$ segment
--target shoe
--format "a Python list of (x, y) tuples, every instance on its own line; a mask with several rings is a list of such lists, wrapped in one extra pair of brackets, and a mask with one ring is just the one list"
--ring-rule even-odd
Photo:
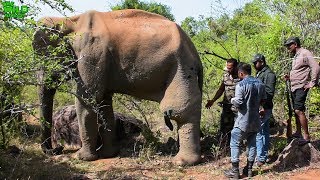
[(297, 138), (298, 139), (303, 138), (302, 134), (299, 134), (296, 133), (292, 134), (291, 138)]
[(239, 162), (234, 163), (233, 161), (232, 164), (232, 168), (228, 170), (225, 170), (224, 173), (226, 177), (233, 179), (238, 179), (240, 178), (239, 167)]
[(251, 177), (253, 177), (253, 173), (252, 169), (254, 162), (255, 161), (247, 161), (247, 165), (243, 168), (243, 175), (244, 175), (250, 178)]
[(262, 167), (265, 163), (266, 162), (258, 161), (256, 163), (257, 168), (258, 167)]
[(287, 145), (289, 145), (292, 141), (292, 140), (296, 139), (295, 138), (291, 136), (292, 137), (288, 137), (287, 140)]
[(300, 139), (299, 138), (298, 144), (299, 146), (303, 146), (311, 142), (309, 141), (311, 140)]

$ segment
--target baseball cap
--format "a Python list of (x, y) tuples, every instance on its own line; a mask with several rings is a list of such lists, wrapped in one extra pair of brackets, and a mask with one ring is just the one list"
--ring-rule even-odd
[(284, 46), (287, 46), (293, 43), (295, 43), (299, 45), (300, 45), (300, 41), (298, 37), (290, 37), (285, 41)]
[(260, 60), (265, 61), (265, 56), (261, 54), (257, 53), (259, 54), (254, 55), (254, 56), (251, 62), (254, 63)]

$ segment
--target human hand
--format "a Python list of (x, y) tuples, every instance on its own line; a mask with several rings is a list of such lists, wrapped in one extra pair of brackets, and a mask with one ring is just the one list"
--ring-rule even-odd
[(210, 109), (211, 105), (212, 106), (214, 102), (213, 100), (208, 100), (206, 105), (204, 106), (208, 109)]
[(311, 84), (306, 84), (304, 87), (304, 91), (305, 91), (313, 87), (314, 86), (309, 85)]
[(265, 112), (264, 108), (260, 108), (259, 112), (260, 118), (263, 118), (265, 114)]

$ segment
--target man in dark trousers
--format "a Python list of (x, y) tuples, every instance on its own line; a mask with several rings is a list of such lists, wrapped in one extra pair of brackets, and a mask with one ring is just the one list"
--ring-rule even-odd
[[(296, 122), (296, 132), (292, 136), (296, 138), (301, 138), (300, 145), (303, 145), (309, 143), (311, 138), (308, 129), (308, 120), (305, 114), (305, 103), (306, 99), (309, 89), (313, 87), (316, 84), (319, 73), (319, 65), (315, 60), (312, 53), (308, 50), (302, 47), (300, 41), (298, 37), (289, 37), (284, 44), (287, 48), (290, 53), (294, 56), (290, 73), (289, 75), (285, 75), (284, 78), (286, 80), (290, 80), (292, 96), (293, 106)], [(302, 139), (301, 127), (304, 131), (303, 137)]]
[(265, 57), (265, 56), (261, 54), (257, 54), (253, 57), (252, 61), (257, 72), (256, 77), (257, 78), (261, 80), (264, 85), (265, 85), (267, 98), (263, 105), (264, 111), (264, 116), (260, 117), (261, 122), (261, 126), (259, 132), (258, 132), (256, 137), (257, 155), (257, 166), (262, 166), (266, 161), (268, 157), (268, 152), (270, 140), (269, 122), (272, 115), (273, 102), (273, 98), (275, 90), (276, 82), (276, 76), (274, 72), (270, 69), (266, 62)]
[(252, 166), (255, 158), (256, 152), (256, 135), (259, 130), (261, 125), (259, 117), (263, 112), (263, 107), (260, 106), (266, 98), (265, 87), (263, 83), (258, 79), (251, 76), (251, 67), (248, 63), (243, 63), (238, 69), (238, 77), (242, 80), (236, 86), (235, 97), (231, 99), (231, 103), (238, 109), (237, 117), (233, 128), (231, 132), (231, 138), (230, 142), (231, 156), (232, 168), (224, 172), (226, 177), (231, 178), (238, 179), (240, 175), (239, 172), (239, 165), (240, 147), (241, 143), (245, 138), (247, 141), (248, 155), (247, 164), (247, 168), (248, 176), (251, 177), (252, 175)]
[(222, 103), (222, 111), (220, 121), (220, 133), (223, 139), (221, 139), (225, 142), (229, 143), (230, 137), (230, 133), (233, 127), (234, 123), (234, 119), (236, 115), (236, 113), (233, 108), (231, 102), (231, 98), (233, 98), (235, 93), (235, 87), (239, 80), (237, 72), (237, 67), (238, 63), (236, 59), (231, 58), (227, 60), (226, 65), (225, 74), (224, 72), (222, 82), (213, 99), (208, 101), (206, 105), (206, 108), (210, 108), (217, 99), (218, 99), (224, 94), (223, 100)]

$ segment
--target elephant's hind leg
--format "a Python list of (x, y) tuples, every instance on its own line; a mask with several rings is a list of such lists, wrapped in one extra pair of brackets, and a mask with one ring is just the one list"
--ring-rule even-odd
[(176, 120), (178, 126), (179, 142), (180, 148), (178, 153), (174, 158), (173, 162), (178, 165), (191, 165), (196, 164), (201, 160), (200, 151), (200, 129), (201, 107), (201, 93), (198, 87), (193, 84), (197, 84), (196, 79), (188, 79), (189, 81), (181, 79), (178, 76), (168, 87), (165, 93), (165, 95), (160, 104), (160, 107), (163, 113), (172, 109), (171, 119)]
[[(201, 159), (200, 148), (200, 128), (199, 123), (193, 122), (188, 122), (186, 123), (178, 123), (178, 127), (179, 141), (180, 148), (178, 154), (174, 157), (173, 162), (174, 164), (179, 165), (193, 165), (199, 163)], [(194, 117), (190, 117), (188, 120), (192, 121), (198, 119), (195, 115)]]

